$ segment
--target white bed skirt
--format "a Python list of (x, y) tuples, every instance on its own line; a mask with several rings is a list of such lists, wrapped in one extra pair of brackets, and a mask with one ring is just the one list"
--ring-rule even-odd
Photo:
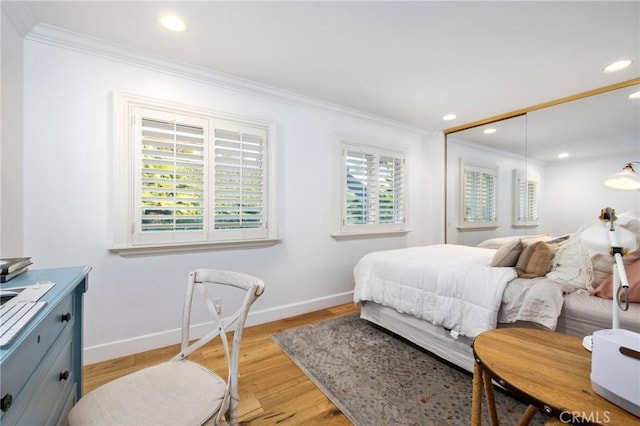
[(399, 313), (394, 309), (367, 301), (361, 303), (360, 317), (384, 328), (410, 341), (437, 356), (451, 363), (473, 373), (474, 365), (473, 355), (471, 346), (472, 340), (464, 336), (455, 339), (443, 328), (412, 316)]
[[(393, 309), (370, 301), (362, 301), (361, 306), (360, 317), (378, 325), (410, 341), (437, 356), (469, 372), (473, 372), (474, 364), (472, 348), (472, 340), (464, 336), (454, 339), (446, 329), (409, 315), (400, 313)], [(555, 331), (561, 333), (580, 337), (591, 334), (596, 330), (607, 329), (611, 328), (611, 317), (612, 301), (585, 294), (573, 293), (565, 296), (564, 306)], [(640, 303), (632, 303), (629, 310), (620, 314), (621, 328), (626, 329), (640, 333)], [(520, 321), (510, 324), (498, 324), (499, 328), (510, 327), (541, 328), (534, 323)]]

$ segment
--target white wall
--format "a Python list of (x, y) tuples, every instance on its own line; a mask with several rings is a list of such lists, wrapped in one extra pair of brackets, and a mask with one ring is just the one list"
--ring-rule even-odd
[(15, 257), (23, 255), (23, 224), (22, 220), (23, 208), (22, 168), (23, 164), (23, 43), (22, 37), (2, 7), (1, 38), (1, 101), (0, 172), (0, 257)]
[(555, 235), (561, 235), (574, 232), (582, 226), (596, 221), (602, 208), (611, 207), (615, 209), (617, 213), (630, 212), (640, 215), (640, 191), (625, 191), (610, 189), (602, 183), (609, 175), (622, 170), (623, 166), (630, 161), (640, 160), (640, 140), (636, 154), (621, 154), (614, 152), (606, 159), (599, 158), (586, 161), (572, 162), (573, 161), (549, 163), (545, 169), (546, 187), (544, 194), (544, 202), (547, 207), (544, 214), (545, 231)]
[[(362, 255), (371, 251), (442, 242), (443, 164), (443, 135), (426, 133), (341, 111), (244, 92), (142, 66), (27, 39), (24, 60), (24, 195), (25, 254), (32, 256), (36, 268), (87, 265), (93, 267), (85, 300), (85, 364), (174, 342), (188, 271), (196, 267), (225, 268), (253, 274), (265, 280), (267, 290), (254, 306), (249, 324), (274, 320), (351, 300), (353, 266)], [(272, 121), (277, 124), (277, 213), (281, 243), (267, 248), (128, 258), (108, 252), (112, 229), (111, 198), (112, 94), (115, 89)], [(336, 230), (334, 214), (339, 205), (337, 188), (332, 184), (341, 167), (335, 134), (353, 135), (407, 151), (409, 215), (411, 231), (407, 236), (337, 241), (330, 236)]]

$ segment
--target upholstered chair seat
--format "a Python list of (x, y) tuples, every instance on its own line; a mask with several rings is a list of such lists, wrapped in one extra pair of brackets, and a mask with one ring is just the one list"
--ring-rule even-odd
[[(181, 351), (169, 361), (145, 368), (105, 384), (83, 396), (71, 410), (67, 418), (70, 425), (139, 426), (194, 426), (206, 424), (221, 425), (238, 425), (238, 375), (240, 343), (245, 322), (250, 306), (262, 294), (264, 287), (263, 281), (249, 275), (226, 271), (199, 269), (190, 273), (183, 317)], [(193, 353), (216, 338), (220, 341), (227, 362), (226, 377), (222, 377), (187, 358)], [(193, 342), (189, 337), (191, 322), (192, 303), (196, 288), (201, 295), (205, 305), (215, 319), (209, 323), (210, 332)], [(215, 302), (221, 294), (227, 294), (229, 290), (245, 292), (240, 305), (231, 316), (221, 317)], [(227, 333), (233, 329), (233, 345), (229, 345)], [(224, 287), (218, 294), (214, 289)]]

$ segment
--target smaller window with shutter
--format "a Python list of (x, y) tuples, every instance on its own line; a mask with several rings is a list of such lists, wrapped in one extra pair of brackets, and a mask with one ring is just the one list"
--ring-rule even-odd
[(531, 227), (539, 225), (539, 206), (540, 178), (539, 174), (530, 171), (518, 170), (513, 170), (513, 227)]
[(405, 195), (406, 172), (404, 152), (383, 149), (343, 140), (341, 140), (342, 161), (341, 176), (341, 235), (406, 231), (407, 220), (406, 216)]
[(497, 204), (498, 178), (498, 168), (479, 164), (466, 163), (461, 158), (461, 176), (460, 180), (461, 184), (461, 208), (462, 206), (460, 228), (494, 228), (498, 226)]

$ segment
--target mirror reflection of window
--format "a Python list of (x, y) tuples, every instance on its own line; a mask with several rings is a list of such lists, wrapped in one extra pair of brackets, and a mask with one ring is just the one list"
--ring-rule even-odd
[(463, 199), (462, 203), (463, 208), (461, 228), (474, 228), (495, 227), (497, 223), (497, 193), (498, 171), (495, 167), (471, 164), (462, 162), (461, 168), (463, 175), (461, 181), (463, 186), (461, 191)]
[(514, 188), (513, 201), (514, 212), (513, 217), (513, 226), (517, 227), (536, 226), (539, 224), (539, 204), (540, 178), (539, 174), (533, 172), (529, 172), (521, 170), (514, 170), (513, 187)]

